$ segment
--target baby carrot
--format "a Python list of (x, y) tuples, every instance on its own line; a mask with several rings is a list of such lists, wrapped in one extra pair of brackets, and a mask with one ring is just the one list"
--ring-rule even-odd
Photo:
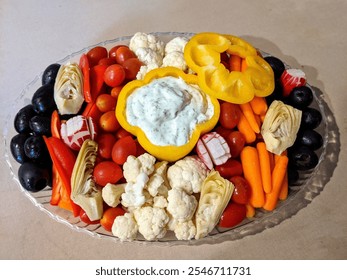
[(271, 170), (271, 166), (269, 153), (266, 148), (266, 146), (264, 142), (258, 142), (256, 146), (258, 153), (260, 165), (261, 175), (263, 188), (265, 193), (270, 193), (272, 189)]
[(237, 55), (230, 55), (229, 62), (230, 71), (241, 71), (241, 57)]
[(255, 141), (256, 139), (256, 135), (254, 131), (250, 125), (247, 119), (244, 115), (240, 109), (240, 117), (239, 121), (237, 125), (238, 130), (242, 133), (245, 138), (246, 143), (251, 143)]
[(250, 103), (245, 103), (239, 105), (242, 112), (246, 118), (251, 127), (255, 133), (259, 133), (260, 132), (260, 128), (258, 124), (251, 106)]
[(286, 171), (287, 173), (288, 157), (285, 155), (280, 155), (279, 157), (278, 155), (272, 174), (272, 190), (271, 192), (266, 194), (265, 201), (265, 203), (263, 207), (264, 209), (270, 211), (274, 210), (277, 204), (277, 203), (281, 189), (282, 183), (285, 177)]
[(282, 182), (281, 189), (279, 195), (279, 199), (281, 200), (285, 200), (287, 198), (288, 194), (288, 173), (286, 172), (285, 176)]
[(255, 114), (260, 115), (265, 115), (266, 112), (268, 108), (266, 101), (264, 97), (261, 97), (255, 96), (250, 102), (251, 107)]
[(265, 197), (262, 184), (261, 174), (259, 161), (257, 149), (254, 147), (249, 146), (245, 146), (241, 152), (240, 157), (245, 179), (247, 180), (250, 186), (251, 190), (251, 194), (249, 202), (252, 207), (258, 208), (263, 206), (265, 201)]
[(245, 71), (246, 70), (248, 65), (247, 64), (246, 59), (242, 58), (241, 61), (241, 72)]
[(246, 217), (249, 218), (253, 217), (255, 215), (255, 211), (254, 207), (249, 204), (246, 204)]

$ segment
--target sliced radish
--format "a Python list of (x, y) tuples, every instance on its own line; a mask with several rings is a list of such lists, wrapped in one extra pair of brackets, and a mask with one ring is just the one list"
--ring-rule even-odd
[(200, 139), (199, 139), (196, 146), (196, 151), (199, 157), (206, 166), (207, 168), (211, 170), (213, 167), (213, 163), (211, 158), (202, 140)]
[(298, 69), (286, 69), (282, 74), (280, 78), (281, 84), (283, 88), (283, 96), (287, 97), (290, 93), (295, 87), (304, 86), (306, 83), (306, 78), (305, 74), (302, 70)]
[(79, 115), (69, 119), (66, 123), (61, 124), (61, 136), (65, 144), (69, 146), (72, 150), (80, 150), (82, 145), (85, 140), (90, 139), (95, 140), (97, 133), (96, 129), (96, 125), (91, 117), (86, 117)]

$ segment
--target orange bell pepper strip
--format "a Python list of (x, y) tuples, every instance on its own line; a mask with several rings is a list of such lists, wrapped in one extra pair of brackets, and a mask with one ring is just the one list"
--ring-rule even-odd
[(58, 111), (56, 110), (54, 110), (51, 116), (51, 131), (52, 137), (61, 138), (60, 135), (61, 122)]
[[(73, 213), (75, 217), (79, 215), (80, 207), (73, 202), (70, 197), (71, 191), (71, 177), (73, 168), (76, 160), (76, 156), (73, 151), (69, 149), (61, 139), (54, 137), (49, 137), (43, 136), (46, 145), (53, 163), (60, 178), (62, 182), (62, 185), (67, 193), (70, 201)], [(56, 195), (57, 189), (52, 192)]]

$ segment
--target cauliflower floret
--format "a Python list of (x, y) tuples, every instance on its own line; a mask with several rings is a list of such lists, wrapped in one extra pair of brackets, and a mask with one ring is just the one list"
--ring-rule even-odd
[(155, 157), (147, 153), (144, 153), (138, 157), (132, 156), (128, 156), (127, 160), (123, 165), (123, 175), (127, 182), (131, 182), (135, 183), (137, 178), (140, 173), (144, 173), (148, 176), (151, 175), (154, 170), (154, 166), (156, 159)]
[(196, 233), (196, 227), (191, 219), (190, 221), (182, 222), (176, 222), (175, 224), (174, 231), (175, 235), (178, 240), (189, 240), (193, 239)]
[(169, 217), (164, 209), (150, 206), (145, 206), (147, 207), (138, 208), (134, 210), (134, 216), (137, 223), (139, 232), (143, 235), (145, 239), (150, 241), (158, 239), (164, 237), (167, 231), (166, 226), (169, 221)]
[(111, 207), (116, 207), (120, 202), (121, 195), (125, 192), (125, 188), (126, 184), (120, 184), (114, 185), (116, 184), (107, 183), (103, 189), (102, 187), (102, 197), (106, 204), (110, 206)]
[(184, 56), (182, 52), (175, 51), (170, 53), (169, 53), (163, 58), (163, 62), (162, 66), (164, 67), (169, 66), (175, 67), (180, 69), (183, 71), (187, 71), (188, 67), (185, 61)]
[(171, 188), (181, 189), (186, 191), (189, 194), (196, 193), (200, 192), (201, 186), (208, 173), (208, 170), (204, 163), (199, 160), (196, 156), (186, 156), (186, 157), (176, 162), (175, 164), (168, 168), (167, 175)]
[(132, 213), (126, 213), (122, 216), (117, 216), (112, 226), (112, 234), (117, 237), (122, 241), (127, 241), (125, 240), (131, 241), (135, 239), (138, 231), (138, 226), (136, 222)]
[(184, 51), (185, 45), (187, 44), (188, 40), (187, 38), (183, 37), (175, 37), (175, 38), (168, 42), (165, 47), (165, 55), (166, 55), (172, 52), (179, 52), (183, 53)]
[(149, 179), (148, 175), (146, 173), (142, 172), (137, 176), (135, 184), (134, 182), (129, 182), (126, 184), (125, 191), (121, 196), (121, 203), (124, 207), (128, 207), (133, 208), (140, 207), (146, 202), (146, 198), (143, 191), (145, 186)]
[(164, 42), (162, 41), (152, 34), (147, 34), (142, 32), (138, 32), (134, 34), (134, 35), (131, 39), (129, 44), (129, 48), (134, 52), (136, 53), (137, 49), (142, 48), (146, 48), (151, 49), (156, 52), (158, 53), (162, 56), (164, 56), (164, 52), (165, 46)]
[(148, 66), (151, 65), (156, 66), (157, 68), (161, 66), (163, 62), (163, 56), (155, 51), (151, 49), (147, 48), (139, 48), (135, 53), (140, 61), (146, 65)]
[(168, 193), (168, 199), (167, 197), (168, 203), (167, 210), (171, 215), (173, 218), (179, 222), (184, 222), (192, 219), (193, 216), (196, 210), (198, 203), (196, 198), (192, 195), (187, 194), (184, 190), (180, 189), (171, 189)]
[(160, 161), (162, 162), (157, 162), (155, 165), (155, 169), (150, 178), (147, 184), (147, 188), (150, 194), (154, 197), (158, 195), (163, 195), (161, 196), (167, 197), (168, 191), (168, 187), (169, 185), (166, 174), (167, 173), (168, 163), (167, 161)]
[(139, 80), (143, 79), (146, 74), (150, 71), (159, 67), (155, 64), (152, 65), (145, 65), (141, 66), (136, 76), (136, 79)]
[(167, 199), (163, 196), (155, 196), (153, 199), (153, 207), (161, 208), (165, 209), (168, 205)]

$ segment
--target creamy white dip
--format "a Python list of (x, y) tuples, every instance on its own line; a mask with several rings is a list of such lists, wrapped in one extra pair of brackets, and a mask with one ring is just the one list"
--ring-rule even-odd
[(164, 77), (152, 81), (152, 82), (135, 90), (127, 99), (126, 114), (127, 122), (134, 126), (137, 126), (142, 129), (151, 143), (160, 146), (172, 145), (179, 146), (187, 144), (197, 124), (205, 122), (212, 118), (214, 111), (214, 107), (209, 96), (200, 91), (197, 87), (187, 84), (182, 78), (168, 77)]

